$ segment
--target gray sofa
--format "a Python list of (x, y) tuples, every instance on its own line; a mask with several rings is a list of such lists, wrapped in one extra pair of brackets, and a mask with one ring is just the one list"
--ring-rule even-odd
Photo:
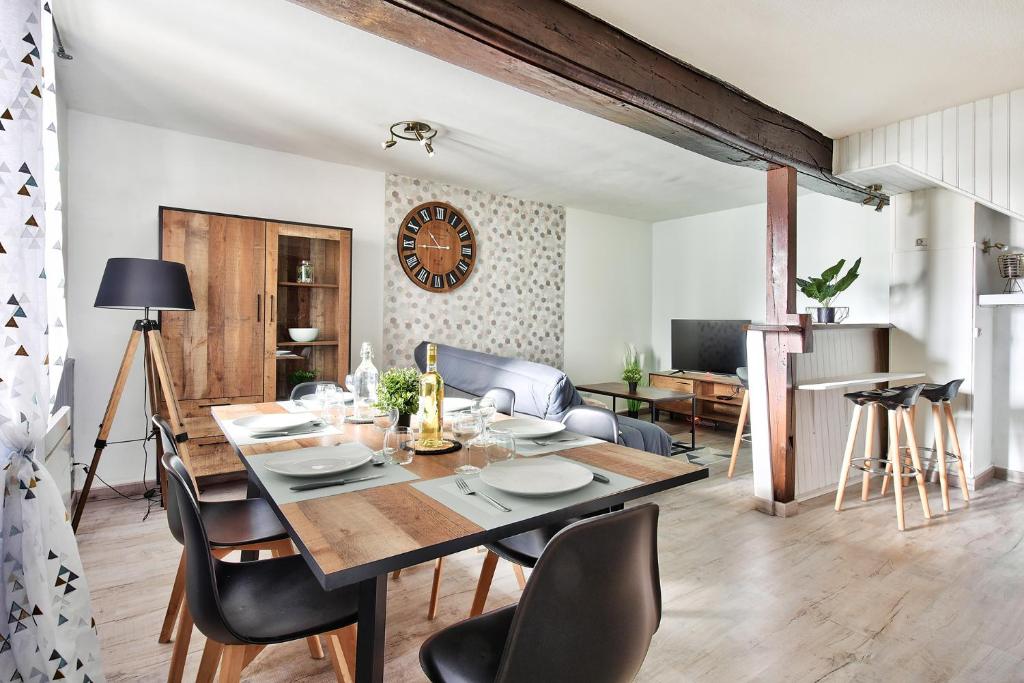
[[(502, 387), (512, 390), (516, 397), (515, 412), (545, 419), (558, 420), (571, 408), (583, 404), (582, 397), (564, 372), (546, 365), (438, 344), (438, 371), (444, 379), (446, 386), (466, 395), (479, 396), (492, 387)], [(619, 415), (620, 443), (626, 446), (665, 456), (671, 454), (671, 437), (657, 425)], [(425, 368), (426, 348), (427, 342), (423, 342), (414, 350), (415, 360), (421, 371)]]

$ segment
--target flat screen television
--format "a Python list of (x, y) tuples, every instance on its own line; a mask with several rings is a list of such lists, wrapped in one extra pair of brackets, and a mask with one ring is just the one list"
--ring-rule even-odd
[(746, 367), (746, 336), (742, 326), (749, 324), (747, 320), (703, 320), (675, 319), (671, 322), (671, 359), (672, 369), (679, 371), (706, 372), (722, 374), (735, 374), (737, 367)]

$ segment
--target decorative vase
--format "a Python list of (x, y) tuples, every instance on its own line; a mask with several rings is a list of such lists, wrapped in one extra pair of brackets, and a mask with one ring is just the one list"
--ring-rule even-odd
[(635, 393), (637, 390), (638, 386), (638, 382), (629, 382), (627, 383), (630, 394), (631, 393)]
[(639, 411), (637, 410), (627, 410), (627, 417), (634, 419), (639, 419)]
[(412, 415), (408, 413), (400, 413), (397, 423), (397, 426), (407, 428), (411, 426), (411, 419)]

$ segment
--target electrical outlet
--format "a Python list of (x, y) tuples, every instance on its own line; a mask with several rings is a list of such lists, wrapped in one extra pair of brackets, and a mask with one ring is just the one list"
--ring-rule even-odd
[(920, 247), (928, 247), (928, 242), (927, 238), (920, 237), (915, 240), (915, 246)]

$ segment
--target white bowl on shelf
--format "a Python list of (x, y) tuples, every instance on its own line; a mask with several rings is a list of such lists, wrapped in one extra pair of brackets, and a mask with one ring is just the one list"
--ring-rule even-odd
[(296, 342), (312, 342), (316, 340), (320, 332), (319, 328), (288, 328), (289, 337)]

